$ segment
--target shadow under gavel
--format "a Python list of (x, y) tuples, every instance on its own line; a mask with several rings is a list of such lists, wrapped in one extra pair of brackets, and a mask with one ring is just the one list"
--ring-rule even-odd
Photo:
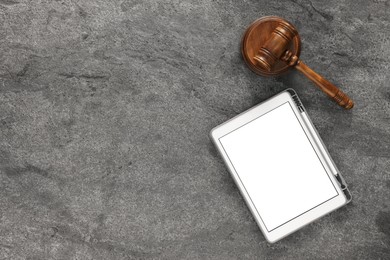
[[(300, 47), (300, 38), (297, 31), (293, 25), (281, 18), (277, 17), (265, 17), (253, 23), (247, 30), (243, 38), (242, 52), (245, 60), (251, 69), (260, 74), (266, 76), (273, 75), (277, 75), (283, 72), (289, 67), (294, 67), (312, 81), (325, 93), (337, 103), (346, 109), (350, 109), (354, 106), (354, 102), (343, 92), (337, 87), (311, 69), (303, 62), (299, 59)], [(277, 64), (284, 61), (285, 66)], [(270, 23), (266, 24), (269, 19)]]

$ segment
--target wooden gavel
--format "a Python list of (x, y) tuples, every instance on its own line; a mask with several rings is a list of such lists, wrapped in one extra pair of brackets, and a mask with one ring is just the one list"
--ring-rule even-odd
[(350, 109), (354, 106), (354, 102), (343, 92), (337, 87), (315, 72), (299, 59), (300, 48), (301, 44), (299, 35), (295, 27), (285, 20), (278, 17), (264, 17), (254, 22), (247, 30), (243, 38), (242, 47), (242, 51), (244, 59), (250, 68), (255, 72), (262, 75), (267, 76), (277, 75), (285, 71), (289, 68), (293, 67), (304, 74), (308, 78), (314, 82), (320, 89), (341, 106), (346, 109)]

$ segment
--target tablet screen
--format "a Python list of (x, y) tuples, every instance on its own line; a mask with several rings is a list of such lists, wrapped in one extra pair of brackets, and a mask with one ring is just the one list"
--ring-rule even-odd
[(294, 112), (289, 102), (287, 102), (223, 136), (219, 140), (226, 154), (257, 211), (268, 232), (273, 230), (337, 196), (338, 193)]

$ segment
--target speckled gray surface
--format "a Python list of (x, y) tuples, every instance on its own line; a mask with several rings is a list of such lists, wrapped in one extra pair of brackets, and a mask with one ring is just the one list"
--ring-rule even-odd
[[(148, 1), (60, 0), (52, 1), (0, 0), (0, 259), (390, 259), (390, 1), (345, 0), (315, 1)], [(354, 199), (351, 204), (329, 215), (274, 245), (267, 244), (208, 137), (209, 129), (289, 87), (295, 88), (339, 168), (350, 186)], [(298, 27), (303, 41), (302, 58), (307, 64), (339, 86), (356, 101), (353, 111), (345, 111), (330, 101), (307, 80), (295, 72), (276, 78), (264, 78), (251, 73), (242, 61), (239, 48), (242, 33), (253, 20), (266, 15), (278, 15), (286, 18)]]

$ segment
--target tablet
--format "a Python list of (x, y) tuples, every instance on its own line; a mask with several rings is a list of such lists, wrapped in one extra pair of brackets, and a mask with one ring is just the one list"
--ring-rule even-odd
[(346, 204), (351, 198), (346, 185), (314, 127), (311, 122), (295, 91), (289, 89), (260, 104), (217, 127), (211, 131), (211, 137), (254, 217), (268, 242), (275, 242), (328, 213)]

